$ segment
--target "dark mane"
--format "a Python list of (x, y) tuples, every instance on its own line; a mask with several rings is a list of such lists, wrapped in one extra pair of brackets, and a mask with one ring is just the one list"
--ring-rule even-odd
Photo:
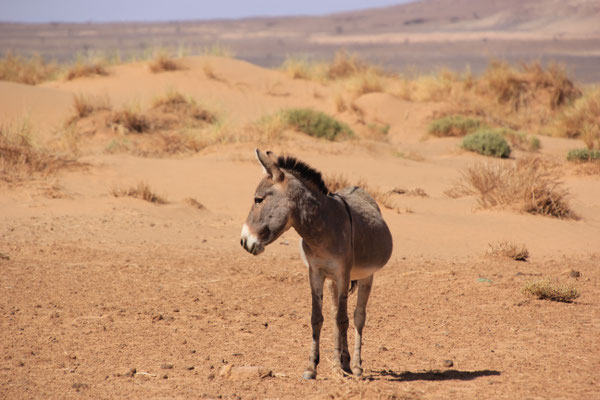
[(322, 174), (302, 161), (290, 156), (279, 156), (277, 160), (277, 166), (290, 172), (300, 179), (314, 184), (322, 193), (326, 194), (330, 193), (322, 177)]

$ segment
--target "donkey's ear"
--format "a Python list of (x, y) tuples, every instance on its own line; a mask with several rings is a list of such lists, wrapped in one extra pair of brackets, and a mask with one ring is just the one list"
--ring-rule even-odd
[[(263, 169), (263, 171), (266, 175), (270, 177), (276, 182), (282, 181), (284, 177), (283, 172), (279, 169), (274, 161), (267, 155), (263, 153), (257, 148), (255, 151), (257, 159), (258, 159), (259, 163)], [(268, 155), (271, 152), (267, 152)]]
[(275, 163), (277, 163), (277, 156), (271, 151), (267, 151), (266, 153), (269, 158)]

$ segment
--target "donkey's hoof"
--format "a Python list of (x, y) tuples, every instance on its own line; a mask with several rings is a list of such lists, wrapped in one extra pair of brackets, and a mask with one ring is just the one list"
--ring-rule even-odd
[(355, 366), (353, 368), (352, 366), (352, 371), (353, 375), (357, 377), (361, 377), (363, 373), (363, 369), (361, 367)]
[(302, 378), (305, 380), (311, 380), (316, 379), (316, 371), (311, 370), (307, 370), (303, 373)]

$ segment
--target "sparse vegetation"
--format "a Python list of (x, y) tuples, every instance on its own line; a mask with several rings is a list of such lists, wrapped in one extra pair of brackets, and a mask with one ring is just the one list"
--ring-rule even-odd
[(360, 187), (369, 193), (375, 200), (378, 204), (388, 209), (397, 211), (399, 213), (412, 213), (412, 210), (405, 208), (398, 207), (395, 200), (396, 195), (401, 194), (405, 194), (424, 197), (428, 196), (423, 190), (418, 188), (410, 191), (403, 191), (403, 189), (397, 189), (386, 191), (369, 184), (365, 179), (361, 178), (354, 184), (347, 179), (343, 174), (326, 174), (323, 178), (327, 187), (332, 194), (348, 186), (356, 186)]
[(504, 158), (509, 157), (511, 150), (505, 139), (498, 133), (492, 130), (482, 130), (465, 136), (462, 142), (461, 147), (467, 150), (476, 152), (483, 155)]
[(567, 154), (567, 161), (579, 161), (583, 162), (596, 161), (600, 161), (600, 150), (591, 149), (586, 148), (581, 149), (576, 149), (570, 150)]
[(186, 204), (187, 204), (190, 206), (199, 210), (205, 210), (206, 208), (206, 207), (194, 198), (190, 197), (184, 200)]
[(105, 76), (109, 74), (105, 67), (101, 62), (95, 62), (93, 63), (78, 63), (69, 69), (66, 74), (65, 79), (67, 80), (71, 80), (83, 77), (93, 76), (96, 75), (101, 76)]
[(215, 43), (203, 49), (203, 54), (207, 56), (211, 56), (227, 58), (231, 58), (235, 56), (234, 51), (230, 48), (226, 46), (219, 43)]
[(526, 261), (529, 257), (529, 253), (525, 245), (526, 244), (515, 244), (511, 242), (507, 241), (501, 241), (489, 243), (488, 248), (487, 254), (494, 257), (503, 257), (512, 259), (518, 261)]
[(82, 93), (74, 95), (73, 102), (74, 115), (67, 121), (67, 124), (71, 124), (75, 120), (87, 117), (96, 111), (105, 110), (107, 111), (111, 109), (110, 101), (109, 101), (108, 97), (94, 97), (83, 95)]
[[(212, 124), (217, 122), (217, 116), (213, 113), (201, 107), (191, 98), (187, 97), (176, 91), (169, 91), (164, 97), (156, 99), (153, 103), (152, 108), (153, 112), (161, 112), (167, 114), (173, 114), (177, 116), (177, 120), (175, 125), (181, 125), (182, 121), (188, 120), (205, 123)], [(165, 122), (160, 123), (155, 123), (155, 125), (164, 126)]]
[(314, 65), (310, 63), (304, 59), (293, 57), (289, 57), (282, 63), (281, 69), (286, 73), (293, 79), (309, 79), (314, 78)]
[(476, 195), (480, 208), (508, 207), (521, 211), (533, 214), (547, 215), (559, 218), (577, 218), (576, 214), (571, 210), (569, 203), (569, 192), (564, 186), (556, 170), (551, 168), (538, 158), (528, 158), (511, 163), (489, 162), (479, 162), (464, 171), (461, 178), (446, 194), (452, 197), (460, 197), (466, 195)]
[(127, 196), (136, 198), (144, 200), (152, 203), (159, 204), (166, 204), (167, 200), (163, 197), (153, 192), (148, 185), (144, 182), (139, 182), (137, 186), (134, 186), (127, 189), (113, 189), (111, 192), (113, 196), (118, 197), (123, 197)]
[(556, 64), (550, 64), (547, 68), (543, 68), (537, 61), (529, 64), (522, 63), (519, 71), (515, 69), (505, 62), (492, 61), (481, 79), (485, 86), (479, 90), (488, 90), (495, 96), (498, 103), (507, 105), (512, 110), (517, 111), (527, 105), (536, 97), (540, 97), (539, 92), (544, 92), (548, 102), (548, 107), (553, 110), (578, 98), (582, 94), (567, 76), (565, 70)]
[(12, 52), (7, 52), (0, 60), (0, 80), (9, 81), (33, 85), (55, 78), (58, 73), (59, 69), (58, 65), (54, 62), (48, 62), (38, 55), (27, 58), (13, 54)]
[(312, 136), (329, 140), (335, 140), (339, 138), (345, 138), (354, 136), (353, 132), (346, 124), (342, 123), (322, 112), (309, 109), (302, 109), (288, 109), (283, 111), (283, 119), (289, 127), (305, 133)]
[(597, 88), (584, 94), (582, 97), (575, 100), (571, 106), (564, 109), (555, 119), (550, 129), (552, 134), (556, 136), (574, 138), (581, 137), (589, 148), (600, 147), (600, 88)]
[(436, 119), (430, 123), (428, 130), (429, 133), (435, 136), (441, 137), (450, 136), (463, 136), (467, 134), (472, 133), (482, 127), (482, 122), (477, 119), (457, 115), (455, 116), (448, 116)]
[(152, 127), (150, 119), (139, 110), (133, 107), (129, 107), (118, 111), (113, 112), (107, 121), (107, 124), (114, 129), (123, 129), (127, 132), (131, 132), (142, 133), (150, 131)]
[(534, 296), (541, 300), (549, 300), (553, 301), (571, 303), (580, 296), (579, 292), (574, 286), (560, 284), (559, 282), (547, 279), (529, 283), (523, 290), (523, 293)]
[(0, 125), (0, 181), (12, 183), (20, 182), (34, 178), (38, 176), (47, 176), (55, 173), (59, 170), (66, 167), (79, 164), (72, 160), (45, 152), (34, 147), (32, 143), (32, 126), (28, 119), (26, 118), (11, 124), (4, 124)]
[(326, 77), (331, 80), (346, 78), (362, 73), (374, 68), (362, 60), (355, 54), (349, 54), (344, 50), (337, 52), (332, 62), (326, 66)]
[(179, 70), (182, 67), (175, 60), (164, 51), (160, 51), (156, 53), (154, 58), (150, 61), (148, 65), (152, 73), (156, 73)]

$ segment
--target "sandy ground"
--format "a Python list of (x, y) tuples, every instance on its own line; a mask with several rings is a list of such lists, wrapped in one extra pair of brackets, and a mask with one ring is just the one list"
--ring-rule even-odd
[[(310, 294), (306, 270), (298, 255), (298, 235), (290, 231), (255, 258), (239, 246), (239, 233), (262, 173), (252, 154), (255, 143), (216, 145), (192, 155), (163, 158), (149, 158), (89, 151), (78, 158), (88, 166), (19, 184), (0, 186), (0, 398), (350, 398), (417, 399), (536, 398), (592, 399), (599, 396), (600, 338), (600, 178), (596, 175), (581, 175), (564, 166), (564, 181), (571, 194), (571, 205), (581, 220), (560, 220), (505, 210), (477, 211), (474, 197), (452, 199), (443, 194), (465, 167), (482, 158), (459, 150), (457, 139), (422, 139), (435, 104), (410, 103), (380, 94), (369, 94), (356, 100), (368, 119), (391, 124), (388, 142), (360, 141), (326, 143), (297, 134), (292, 139), (258, 144), (280, 153), (292, 153), (325, 173), (341, 173), (352, 179), (365, 178), (370, 185), (389, 189), (397, 186), (424, 189), (428, 197), (397, 196), (397, 210), (383, 209), (396, 245), (390, 263), (377, 274), (369, 306), (363, 350), (364, 379), (341, 377), (332, 368), (332, 320), (326, 311), (318, 379), (307, 383), (301, 379), (310, 346)], [(0, 82), (1, 119), (8, 121), (27, 111), (41, 138), (51, 137), (70, 112), (72, 94), (109, 94), (112, 104), (149, 103), (169, 89), (177, 89), (226, 114), (232, 125), (239, 126), (285, 106), (309, 106), (333, 113), (332, 88), (297, 80), (235, 60), (196, 58), (186, 60), (187, 70), (152, 75), (140, 64), (112, 68), (110, 77), (48, 83), (38, 88)], [(521, 293), (528, 281), (550, 277), (577, 287), (582, 295), (572, 304), (535, 300)], [(489, 242), (500, 240), (525, 243), (532, 257), (526, 262), (486, 257)], [(158, 206), (138, 199), (113, 197), (111, 190), (143, 181), (170, 201)], [(542, 137), (542, 156), (555, 159), (579, 142)], [(201, 71), (205, 63), (212, 63), (221, 80), (207, 79)], [(397, 152), (420, 154), (420, 161), (397, 157)], [(192, 196), (206, 207), (200, 210), (184, 201)], [(350, 115), (338, 115), (352, 124)]]

